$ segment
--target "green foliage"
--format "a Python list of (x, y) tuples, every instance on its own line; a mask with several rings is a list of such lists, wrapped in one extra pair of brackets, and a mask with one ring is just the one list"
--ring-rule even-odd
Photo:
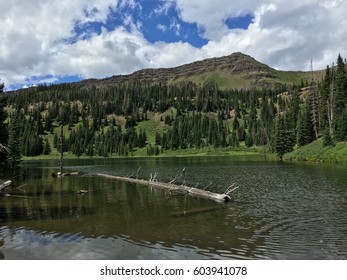
[(286, 154), (283, 159), (290, 160), (310, 161), (329, 162), (340, 162), (347, 163), (347, 142), (340, 142), (333, 146), (327, 146), (323, 147), (323, 139), (319, 139), (305, 146), (299, 148), (290, 153)]
[(308, 144), (314, 141), (314, 130), (312, 120), (311, 112), (310, 112), (308, 104), (305, 104), (305, 105), (302, 110), (298, 121), (298, 125), (297, 142), (299, 146), (303, 146)]
[(347, 108), (345, 108), (342, 112), (338, 119), (337, 118), (335, 129), (335, 139), (338, 141), (347, 141)]
[(8, 140), (8, 133), (7, 126), (5, 122), (7, 118), (7, 114), (5, 110), (5, 107), (7, 103), (7, 97), (3, 97), (2, 94), (4, 86), (3, 84), (0, 84), (0, 170), (5, 169), (7, 161), (7, 153), (6, 148)]
[(323, 136), (323, 147), (332, 146), (336, 145), (335, 144), (332, 137), (331, 136), (329, 128), (326, 128)]
[(289, 152), (293, 150), (293, 146), (296, 144), (293, 141), (291, 128), (286, 118), (286, 116), (278, 115), (276, 124), (275, 137), (275, 150), (279, 158), (282, 160), (284, 154)]
[(15, 115), (11, 117), (11, 121), (9, 127), (9, 131), (8, 150), (9, 148), (8, 157), (8, 163), (11, 169), (15, 169), (19, 164), (21, 159), (21, 132), (19, 115), (15, 113)]

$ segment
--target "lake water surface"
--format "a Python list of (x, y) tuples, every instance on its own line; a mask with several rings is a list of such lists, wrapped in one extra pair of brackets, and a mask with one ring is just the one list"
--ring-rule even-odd
[[(27, 176), (18, 178), (10, 197), (0, 197), (0, 258), (7, 259), (347, 259), (347, 166), (310, 163), (290, 163), (268, 162), (252, 157), (189, 157), (179, 158), (66, 160), (66, 171), (78, 171), (80, 175), (55, 179), (50, 175), (57, 171), (58, 161), (25, 162), (21, 165)], [(185, 167), (186, 184), (216, 192), (222, 192), (235, 181), (240, 187), (234, 194), (234, 202), (225, 204), (185, 195), (171, 195), (164, 190), (98, 177), (95, 173), (128, 176), (141, 167), (138, 177), (148, 179), (151, 173), (158, 172), (159, 181), (170, 181)], [(90, 190), (85, 195), (76, 194), (81, 189)]]

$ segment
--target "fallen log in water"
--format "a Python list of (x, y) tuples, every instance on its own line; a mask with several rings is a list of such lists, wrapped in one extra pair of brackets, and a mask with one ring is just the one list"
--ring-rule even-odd
[(11, 186), (12, 182), (13, 181), (10, 180), (6, 181), (0, 184), (0, 191), (7, 188)]
[(62, 177), (71, 176), (76, 176), (80, 174), (78, 172), (74, 172), (66, 173), (56, 172), (58, 173), (52, 173), (52, 177), (58, 177), (58, 178)]
[(219, 202), (227, 202), (231, 200), (231, 197), (227, 194), (221, 194), (215, 193), (201, 189), (185, 186), (155, 181), (149, 180), (151, 181), (141, 179), (137, 179), (125, 177), (108, 175), (106, 174), (98, 173), (95, 175), (101, 176), (107, 178), (119, 180), (139, 184), (152, 186), (168, 190), (172, 192), (182, 193), (186, 193), (192, 196), (195, 196), (204, 198), (212, 200)]

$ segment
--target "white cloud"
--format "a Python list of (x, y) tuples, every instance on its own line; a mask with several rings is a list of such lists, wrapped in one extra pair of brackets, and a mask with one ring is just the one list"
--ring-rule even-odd
[(161, 32), (166, 32), (168, 28), (166, 28), (168, 27), (162, 24), (157, 24), (157, 29), (163, 31)]
[[(90, 34), (86, 37), (77, 38), (73, 27), (89, 22), (105, 22), (111, 8), (116, 9), (128, 3), (131, 9), (142, 9), (134, 0), (96, 0), (92, 2), (88, 0), (25, 0), (14, 0), (10, 1), (0, 0), (0, 9), (2, 13), (0, 24), (0, 47), (1, 67), (8, 73), (3, 78), (6, 85), (19, 83), (26, 84), (38, 83), (29, 77), (53, 75), (52, 79), (66, 75), (78, 75), (88, 78), (130, 73), (141, 68), (154, 67), (171, 67), (205, 58), (226, 55), (239, 51), (253, 56), (258, 60), (278, 69), (291, 70), (309, 70), (309, 59), (313, 59), (315, 69), (321, 69), (335, 60), (339, 52), (344, 58), (347, 54), (347, 20), (345, 14), (347, 10), (347, 1), (339, 0), (293, 0), (289, 1), (271, 0), (259, 1), (255, 0), (241, 1), (215, 0), (175, 0), (162, 1), (155, 13), (168, 14), (169, 9), (173, 7), (178, 11), (181, 20), (197, 24), (203, 36), (209, 40), (208, 44), (199, 49), (185, 42), (170, 43), (158, 42), (153, 44), (147, 41), (141, 32), (143, 23), (128, 13), (122, 16), (124, 26), (111, 30), (103, 29), (102, 34)], [(236, 17), (248, 13), (254, 15), (254, 19), (247, 30), (226, 28), (225, 21), (228, 17)], [(171, 29), (178, 35), (184, 31), (178, 21), (173, 19), (168, 26), (157, 24), (155, 32)], [(69, 41), (74, 37), (76, 42)]]
[(12, 0), (10, 1), (0, 0), (0, 10), (2, 14), (2, 18), (0, 22), (0, 53), (3, 58), (3, 63), (2, 67), (6, 70), (7, 74), (4, 78), (6, 84), (10, 84), (22, 82), (24, 77), (28, 77), (36, 75), (47, 75), (47, 65), (51, 61), (52, 54), (60, 52), (63, 45), (62, 41), (74, 36), (74, 27), (77, 22), (82, 23), (97, 21), (104, 21), (108, 15), (109, 9), (117, 1), (111, 0), (97, 0), (92, 3), (87, 0), (41, 0), (43, 1), (29, 0), (24, 1), (18, 0)]
[[(345, 16), (347, 9), (347, 1), (339, 0), (293, 0), (289, 1), (275, 0), (262, 1), (252, 0), (247, 1), (207, 0), (177, 0), (177, 4), (181, 17), (185, 21), (197, 23), (204, 31), (203, 35), (210, 41), (203, 49), (208, 57), (226, 55), (236, 51), (240, 51), (251, 55), (261, 61), (279, 69), (302, 70), (308, 70), (311, 57), (316, 67), (321, 69), (335, 60), (339, 52), (347, 56), (347, 20)], [(236, 17), (246, 13), (254, 14), (254, 22), (250, 24), (248, 30), (228, 30), (224, 22), (227, 17)]]
[(155, 8), (153, 12), (158, 15), (162, 15), (161, 14), (167, 15), (169, 10), (170, 9), (175, 6), (175, 0), (160, 0), (161, 3), (160, 4), (157, 8)]
[(177, 36), (181, 35), (180, 34), (181, 25), (178, 23), (176, 18), (172, 18), (171, 21), (170, 26), (170, 30), (174, 30), (176, 35)]

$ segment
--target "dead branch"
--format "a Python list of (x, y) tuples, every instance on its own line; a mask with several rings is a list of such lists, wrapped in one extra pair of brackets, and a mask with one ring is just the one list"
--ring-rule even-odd
[(237, 183), (234, 183), (228, 187), (224, 193), (225, 194), (227, 195), (231, 193), (240, 187), (238, 186), (234, 187), (234, 185)]
[(136, 179), (138, 179), (139, 172), (141, 168), (141, 165), (137, 170), (136, 175)]
[(212, 185), (212, 182), (210, 182), (207, 186), (202, 189), (204, 190), (208, 188), (208, 187)]
[(150, 177), (149, 181), (152, 182), (157, 181), (158, 172), (156, 171), (154, 174), (150, 173)]
[(11, 186), (12, 182), (13, 181), (9, 180), (7, 181), (6, 181), (1, 184), (0, 185), (0, 191), (7, 188)]
[(169, 184), (170, 184), (174, 183), (177, 179), (177, 177), (174, 178), (174, 179), (169, 182)]

